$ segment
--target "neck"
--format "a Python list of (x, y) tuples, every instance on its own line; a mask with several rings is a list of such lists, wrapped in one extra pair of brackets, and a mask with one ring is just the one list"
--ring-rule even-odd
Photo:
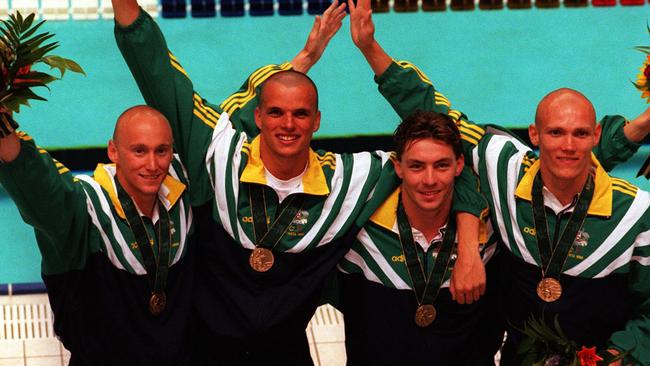
[(133, 196), (132, 198), (137, 206), (144, 215), (150, 218), (154, 217), (153, 216), (153, 212), (154, 208), (156, 202), (155, 197), (148, 197), (137, 199)]
[(428, 242), (438, 235), (439, 231), (447, 222), (451, 206), (451, 200), (449, 200), (435, 210), (423, 210), (417, 207), (415, 204), (408, 200), (403, 199), (402, 203), (410, 224), (413, 227), (423, 233)]
[(263, 153), (261, 157), (265, 168), (275, 177), (281, 180), (288, 180), (298, 176), (304, 171), (308, 161), (308, 154), (304, 156), (287, 158), (281, 157), (274, 157), (271, 159), (265, 159)]
[(559, 200), (562, 205), (567, 205), (571, 203), (576, 195), (580, 194), (583, 188), (586, 183), (589, 172), (588, 170), (574, 179), (568, 180), (556, 179), (549, 173), (542, 169), (540, 171), (545, 187)]
[(151, 219), (153, 215), (153, 210), (157, 199), (157, 195), (150, 195), (152, 196), (144, 195), (140, 195), (134, 194), (128, 189), (128, 185), (125, 184), (119, 174), (116, 176), (119, 183), (127, 194), (128, 194), (143, 214)]

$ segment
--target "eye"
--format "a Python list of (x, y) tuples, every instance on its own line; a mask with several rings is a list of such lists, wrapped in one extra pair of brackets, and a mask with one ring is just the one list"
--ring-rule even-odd
[(282, 115), (282, 111), (276, 108), (270, 108), (267, 114), (272, 117), (280, 117)]
[(421, 170), (423, 167), (423, 165), (418, 163), (415, 163), (411, 164), (407, 167), (411, 170), (416, 170), (414, 171)]
[(298, 118), (305, 118), (309, 116), (309, 113), (307, 111), (303, 110), (299, 110), (295, 112), (295, 116)]
[(156, 153), (163, 156), (168, 154), (169, 150), (169, 148), (167, 147), (160, 147), (156, 149)]
[(584, 138), (589, 136), (590, 135), (589, 131), (585, 130), (578, 130), (575, 134), (576, 137), (579, 137)]
[(553, 129), (548, 131), (549, 135), (554, 136), (552, 137), (557, 137), (561, 135), (561, 131), (558, 129)]
[(440, 162), (436, 164), (435, 167), (440, 170), (445, 170), (449, 168), (450, 168), (451, 164), (448, 162)]
[(143, 148), (137, 147), (139, 148), (135, 148), (133, 151), (136, 155), (140, 156), (145, 154), (145, 149)]

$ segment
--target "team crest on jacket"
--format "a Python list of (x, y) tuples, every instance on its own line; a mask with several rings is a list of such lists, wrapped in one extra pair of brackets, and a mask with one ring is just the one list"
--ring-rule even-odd
[(288, 229), (290, 235), (304, 235), (303, 231), (304, 227), (308, 222), (309, 212), (305, 210), (302, 210), (297, 212)]
[(572, 250), (575, 255), (579, 254), (581, 249), (587, 246), (590, 235), (585, 231), (581, 229), (577, 232), (576, 238), (572, 246)]

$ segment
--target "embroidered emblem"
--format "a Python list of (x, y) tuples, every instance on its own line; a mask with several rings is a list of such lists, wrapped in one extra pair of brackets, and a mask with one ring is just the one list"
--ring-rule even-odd
[(296, 235), (300, 236), (304, 235), (303, 231), (304, 227), (308, 222), (309, 212), (305, 210), (302, 210), (297, 212), (288, 229), (288, 234), (296, 236)]

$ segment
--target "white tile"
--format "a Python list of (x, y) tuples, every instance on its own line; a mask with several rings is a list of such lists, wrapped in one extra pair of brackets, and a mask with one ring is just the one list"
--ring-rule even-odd
[(30, 13), (34, 13), (38, 14), (38, 0), (12, 0), (11, 5), (11, 12), (20, 11), (23, 16), (25, 16)]
[(24, 346), (22, 340), (0, 340), (0, 359), (9, 358), (20, 358), (24, 357)]
[(71, 0), (71, 5), (72, 15), (73, 19), (99, 19), (99, 0)]
[(25, 356), (29, 358), (29, 357), (42, 356), (56, 356), (60, 358), (61, 351), (58, 339), (52, 338), (47, 338), (45, 339), (31, 339), (25, 340)]
[(69, 16), (69, 0), (48, 0), (42, 2), (42, 8), (41, 6), (42, 15), (44, 19), (53, 20), (67, 20)]
[(62, 366), (60, 357), (29, 357), (27, 358), (26, 359), (26, 366)]
[(105, 19), (112, 19), (114, 18), (114, 14), (111, 0), (100, 0), (99, 12), (100, 12), (102, 18)]
[(140, 0), (139, 3), (142, 8), (153, 17), (157, 17), (158, 15), (158, 0)]
[(345, 366), (346, 364), (345, 343), (324, 343), (322, 344), (316, 344), (316, 345), (321, 366)]
[(25, 362), (24, 358), (20, 357), (22, 358), (0, 358), (0, 366), (25, 366)]

